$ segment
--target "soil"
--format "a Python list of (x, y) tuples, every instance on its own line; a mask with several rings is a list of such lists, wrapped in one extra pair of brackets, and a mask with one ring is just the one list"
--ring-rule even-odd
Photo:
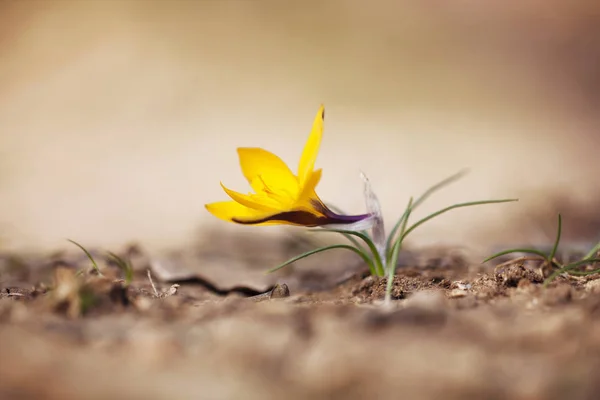
[[(339, 255), (326, 260), (319, 258), (274, 275), (265, 275), (263, 262), (246, 254), (255, 266), (230, 267), (246, 257), (235, 253), (219, 258), (194, 249), (191, 255), (152, 256), (135, 247), (122, 252), (132, 257), (135, 270), (132, 282), (126, 282), (121, 271), (107, 262), (100, 263), (101, 277), (90, 268), (86, 258), (74, 253), (35, 257), (5, 256), (0, 265), (0, 398), (13, 399), (308, 399), (599, 399), (600, 395), (600, 277), (559, 277), (545, 288), (541, 271), (531, 264), (509, 263), (497, 268), (460, 258), (453, 249), (417, 251), (405, 257), (412, 265), (401, 265), (393, 283), (393, 300), (389, 306), (382, 302), (387, 279), (371, 277), (355, 259)], [(183, 266), (170, 279), (165, 259), (181, 266), (184, 259), (197, 261), (198, 268), (183, 273)], [(283, 243), (276, 250), (254, 249), (259, 254), (298, 252)], [(208, 273), (212, 264), (219, 265), (220, 276)], [(146, 270), (152, 270), (152, 284)]]

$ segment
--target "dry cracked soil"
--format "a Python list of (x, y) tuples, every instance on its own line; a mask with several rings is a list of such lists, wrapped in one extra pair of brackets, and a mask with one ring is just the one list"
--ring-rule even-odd
[(197, 246), (192, 250), (152, 256), (134, 245), (122, 250), (135, 267), (131, 281), (99, 251), (92, 252), (99, 261), (101, 276), (94, 272), (85, 256), (71, 251), (42, 256), (4, 255), (0, 267), (0, 398), (11, 399), (307, 399), (599, 399), (600, 395), (600, 280), (598, 275), (582, 277), (560, 276), (548, 286), (542, 286), (542, 271), (530, 264), (509, 263), (496, 267), (467, 259), (453, 249), (426, 249), (409, 253), (393, 281), (393, 302), (386, 307), (382, 302), (387, 280), (370, 276), (354, 258), (337, 255), (318, 257), (272, 275), (265, 275), (266, 264), (298, 251), (291, 240), (263, 250), (249, 238), (228, 241), (219, 254)]

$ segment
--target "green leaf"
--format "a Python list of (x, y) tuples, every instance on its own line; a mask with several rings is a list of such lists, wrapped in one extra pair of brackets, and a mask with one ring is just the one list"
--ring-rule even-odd
[[(354, 237), (351, 234), (347, 233), (340, 232), (342, 235), (356, 247), (360, 249), (362, 251), (366, 253), (367, 251), (363, 245)], [(330, 232), (333, 230), (326, 230), (322, 228), (316, 228), (318, 229), (313, 229), (308, 232), (314, 233), (323, 232)]]
[(92, 263), (93, 267), (98, 274), (99, 276), (103, 276), (97, 264), (92, 256), (88, 251), (88, 250), (78, 243), (70, 239), (66, 239), (81, 249)]
[[(426, 200), (430, 195), (444, 187), (456, 181), (466, 175), (469, 170), (465, 169), (445, 179), (434, 185), (428, 189), (416, 200), (412, 206), (412, 209), (416, 208)], [(386, 248), (389, 250), (396, 233), (402, 224), (405, 217), (405, 215), (407, 219), (408, 208), (406, 210), (402, 217), (398, 220), (393, 228), (390, 233), (387, 243)]]
[(588, 259), (596, 255), (600, 250), (600, 242), (594, 246), (586, 255), (584, 258), (584, 259)]
[(600, 259), (594, 258), (584, 259), (569, 264), (565, 266), (563, 266), (558, 269), (546, 279), (548, 283), (552, 281), (555, 277), (564, 273), (568, 273), (574, 275), (588, 275), (592, 273), (592, 271), (574, 271), (572, 270), (581, 266), (592, 264), (600, 261)]
[[(314, 232), (327, 232), (340, 233), (345, 235), (349, 235), (358, 237), (364, 241), (367, 245), (371, 251), (375, 269), (376, 275), (380, 276), (384, 275), (383, 261), (380, 256), (376, 246), (370, 237), (366, 235), (361, 232), (345, 230), (333, 229), (324, 229), (315, 230)], [(359, 247), (365, 254), (367, 254), (365, 250)], [(368, 258), (371, 259), (371, 257)]]
[(393, 278), (394, 278), (398, 260), (400, 250), (402, 245), (402, 241), (397, 241), (394, 246), (391, 253), (390, 260), (387, 266), (388, 277), (387, 279), (385, 297), (385, 302), (388, 303), (391, 301), (391, 293), (393, 286)]
[(568, 271), (567, 273), (571, 275), (581, 276), (594, 275), (592, 274), (600, 273), (600, 269), (593, 269), (595, 270), (585, 271)]
[(550, 283), (558, 276), (566, 272), (565, 270), (564, 272), (564, 268), (560, 268), (555, 271), (546, 278), (543, 283), (543, 287), (545, 287)]
[(488, 204), (492, 204), (512, 202), (518, 201), (518, 199), (503, 199), (499, 200), (488, 200), (471, 202), (461, 203), (450, 206), (431, 214), (412, 225), (403, 235), (402, 240), (410, 233), (418, 227), (428, 221), (434, 218), (451, 210), (459, 208)]
[(413, 203), (413, 197), (411, 197), (407, 206), (407, 210), (405, 212), (406, 216), (403, 221), (401, 225), (400, 231), (400, 235), (404, 236), (409, 218), (414, 208)]
[(501, 256), (513, 253), (524, 253), (537, 255), (541, 257), (542, 259), (547, 260), (547, 254), (539, 250), (533, 249), (524, 249), (519, 248), (515, 249), (511, 249), (502, 251), (494, 254), (483, 260), (483, 263), (490, 261)]
[(340, 244), (323, 247), (313, 250), (306, 252), (291, 259), (267, 271), (267, 273), (271, 273), (276, 271), (286, 266), (299, 260), (310, 256), (314, 254), (330, 250), (337, 249), (346, 249), (354, 252), (360, 256), (369, 266), (372, 275), (376, 275), (376, 272), (373, 263), (370, 259), (367, 254), (356, 248), (352, 246), (348, 245)]
[(554, 245), (550, 254), (548, 258), (548, 262), (552, 262), (553, 261), (557, 251), (561, 236), (562, 224), (562, 220), (560, 212), (558, 215), (558, 223), (557, 234)]
[(596, 258), (589, 258), (574, 262), (565, 266), (559, 266), (560, 268), (553, 272), (544, 282), (543, 287), (547, 286), (551, 282), (558, 276), (564, 273), (568, 273), (572, 275), (583, 275), (583, 276), (592, 274), (598, 270), (588, 271), (571, 271), (574, 269), (581, 266), (590, 264), (600, 262), (600, 259)]
[(596, 270), (584, 271), (568, 271), (567, 273), (571, 275), (582, 276), (586, 276), (595, 274), (600, 273), (600, 269), (594, 269)]
[[(388, 275), (388, 280), (386, 290), (386, 302), (390, 300), (391, 297), (392, 281), (395, 271), (400, 248), (406, 236), (419, 226), (432, 219), (440, 215), (453, 209), (464, 207), (487, 204), (503, 203), (508, 202), (517, 201), (517, 199), (503, 199), (499, 200), (490, 200), (462, 203), (456, 204), (445, 208), (429, 215), (415, 223), (409, 229), (405, 230), (407, 223), (403, 223), (401, 234), (397, 238), (395, 241), (391, 251), (390, 261), (388, 267), (389, 274)], [(410, 201), (406, 213), (406, 222), (408, 217), (414, 206), (410, 207)]]
[[(595, 263), (600, 262), (600, 258), (591, 258), (589, 259), (585, 259), (571, 263), (562, 268), (566, 271), (585, 265), (587, 265)], [(586, 271), (582, 271), (580, 272), (584, 272)]]
[[(388, 303), (391, 301), (391, 294), (393, 286), (393, 281), (395, 274), (396, 269), (400, 250), (402, 245), (402, 240), (399, 240), (394, 246), (392, 250), (388, 261), (387, 268), (388, 277), (387, 279), (385, 297), (385, 302)], [(412, 206), (413, 198), (411, 197), (410, 199), (403, 217), (404, 220), (400, 228), (399, 238), (403, 238), (406, 230), (406, 226), (409, 218), (412, 211)]]
[[(397, 223), (397, 225), (400, 229), (400, 233), (399, 236), (402, 236), (406, 230), (406, 226), (409, 218), (412, 212), (413, 206), (413, 197), (411, 197), (407, 205), (403, 214)], [(395, 270), (395, 262), (390, 263), (390, 261), (393, 261), (394, 253), (393, 248), (390, 248), (392, 238), (393, 238), (394, 234), (391, 234), (388, 238), (386, 244), (386, 252), (387, 260), (388, 264), (393, 265)], [(397, 261), (397, 256), (398, 252), (396, 252), (396, 263)]]
[(132, 282), (133, 278), (133, 268), (130, 262), (124, 260), (116, 254), (109, 251), (107, 253), (111, 259), (123, 272), (125, 276), (125, 284), (128, 285)]
[(342, 235), (356, 247), (366, 252), (366, 250), (362, 244), (351, 235), (346, 233), (342, 233)]

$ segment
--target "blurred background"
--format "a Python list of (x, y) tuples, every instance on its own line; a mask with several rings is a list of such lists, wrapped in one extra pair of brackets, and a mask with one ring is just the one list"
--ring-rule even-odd
[(317, 163), (325, 172), (318, 190), (320, 197), (353, 213), (364, 212), (360, 170), (369, 176), (391, 226), (410, 197), (466, 166), (472, 173), (427, 202), (418, 215), (455, 202), (492, 198), (520, 197), (520, 203), (455, 211), (414, 232), (413, 244), (457, 244), (482, 248), (510, 243), (544, 242), (553, 237), (557, 211), (563, 212), (566, 238), (572, 241), (600, 239), (598, 130), (600, 126), (600, 5), (595, 1), (521, 0), (478, 2), (337, 0), (293, 2), (237, 0), (209, 1), (52, 1), (3, 0), (0, 4), (0, 236), (2, 248), (25, 250), (65, 247), (66, 236), (88, 245), (117, 246), (133, 239), (154, 250), (189, 244), (213, 229), (278, 235), (282, 228), (242, 227), (216, 220), (204, 210), (204, 203), (226, 199), (218, 181), (245, 193), (249, 189), (239, 170), (236, 146), (259, 146), (275, 152), (294, 169), (320, 103), (326, 104), (325, 136)]

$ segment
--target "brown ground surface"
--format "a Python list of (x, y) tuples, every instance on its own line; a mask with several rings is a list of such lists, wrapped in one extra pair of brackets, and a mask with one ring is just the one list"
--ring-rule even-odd
[[(40, 257), (5, 256), (0, 264), (0, 398), (13, 399), (318, 399), (591, 399), (600, 397), (600, 278), (559, 278), (547, 288), (541, 286), (541, 272), (529, 266), (511, 265), (497, 270), (468, 260), (448, 248), (404, 254), (404, 265), (394, 280), (394, 299), (390, 308), (381, 304), (386, 280), (367, 276), (352, 257), (322, 255), (279, 274), (264, 276), (265, 265), (251, 254), (275, 254), (276, 258), (299, 251), (285, 241), (266, 252), (257, 248), (248, 238), (233, 244), (239, 251), (220, 257), (198, 248), (186, 256), (181, 253), (155, 257), (133, 248), (129, 251), (137, 271), (130, 286), (124, 286), (117, 268), (101, 262), (104, 278), (88, 272), (76, 278), (76, 267), (89, 264), (76, 252)], [(276, 283), (289, 285), (290, 295), (268, 296), (268, 290)], [(172, 287), (166, 263), (180, 265), (176, 287)], [(207, 274), (201, 277), (194, 272), (185, 276), (184, 260)], [(159, 296), (155, 295), (145, 272), (151, 267)]]

